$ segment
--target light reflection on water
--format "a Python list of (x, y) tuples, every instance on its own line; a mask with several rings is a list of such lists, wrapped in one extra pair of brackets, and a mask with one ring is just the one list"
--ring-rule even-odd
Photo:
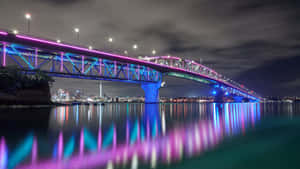
[[(112, 104), (108, 104), (104, 106), (98, 105), (75, 105), (54, 107), (50, 112), (48, 121), (49, 129), (42, 133), (36, 128), (23, 137), (16, 141), (20, 144), (9, 144), (10, 139), (9, 136), (2, 136), (0, 143), (0, 169), (9, 168), (84, 168), (137, 168), (140, 166), (150, 166), (147, 168), (154, 168), (158, 165), (165, 165), (179, 161), (183, 158), (187, 158), (200, 155), (211, 149), (216, 148), (224, 139), (245, 134), (249, 128), (254, 128), (256, 123), (260, 120), (261, 116), (266, 116), (268, 111), (275, 112), (280, 112), (281, 108), (274, 110), (274, 106), (267, 104), (249, 103), (205, 104), (191, 103), (189, 104)], [(285, 106), (284, 111), (291, 116), (297, 107)]]

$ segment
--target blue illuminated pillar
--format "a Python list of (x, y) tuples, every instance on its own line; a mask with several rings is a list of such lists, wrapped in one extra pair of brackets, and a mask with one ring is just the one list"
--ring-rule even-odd
[(234, 97), (234, 101), (239, 103), (243, 101), (244, 98), (241, 96), (234, 96), (233, 99)]
[(158, 103), (159, 101), (159, 89), (161, 86), (161, 81), (160, 81), (156, 83), (142, 83), (142, 85), (141, 86), (145, 93), (145, 103)]

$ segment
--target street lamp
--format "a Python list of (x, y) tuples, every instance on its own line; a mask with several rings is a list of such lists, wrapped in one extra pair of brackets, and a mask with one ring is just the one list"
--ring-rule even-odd
[(26, 13), (25, 16), (26, 21), (27, 19), (27, 32), (30, 33), (30, 28), (31, 14), (30, 13)]
[(132, 46), (134, 50), (138, 49), (138, 46), (139, 45), (135, 44)]
[(56, 42), (58, 43), (61, 43), (61, 40), (59, 39), (58, 38)]
[(127, 55), (128, 53), (127, 49), (126, 51), (125, 49), (124, 54)]
[(77, 39), (79, 42), (79, 35), (80, 29), (78, 28), (74, 28), (74, 32), (76, 33)]
[(18, 34), (19, 33), (18, 30), (14, 29), (13, 32), (13, 34)]
[(152, 51), (153, 56), (154, 55), (156, 54), (156, 50), (154, 48)]
[(91, 46), (88, 47), (89, 50), (93, 50), (93, 47)]

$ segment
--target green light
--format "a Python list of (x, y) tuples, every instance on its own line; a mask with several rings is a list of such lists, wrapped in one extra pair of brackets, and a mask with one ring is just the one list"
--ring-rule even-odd
[(201, 83), (210, 84), (214, 82), (201, 78), (197, 77), (196, 77), (186, 74), (177, 73), (173, 72), (169, 72), (171, 73), (167, 73), (167, 75), (177, 77), (191, 80), (196, 81)]

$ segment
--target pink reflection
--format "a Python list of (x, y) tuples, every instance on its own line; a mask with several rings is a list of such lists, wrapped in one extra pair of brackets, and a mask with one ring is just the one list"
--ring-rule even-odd
[(6, 35), (4, 36), (8, 35), (8, 33), (3, 31), (0, 31), (0, 35)]
[(59, 134), (58, 145), (58, 159), (61, 160), (63, 155), (63, 134), (61, 130)]
[(2, 135), (0, 143), (0, 169), (4, 169), (6, 168), (7, 160), (7, 149), (5, 141), (5, 139)]
[[(165, 136), (159, 136), (154, 139), (147, 139), (144, 141), (136, 142), (136, 144), (129, 145), (125, 143), (117, 145), (117, 133), (116, 126), (113, 126), (113, 148), (98, 152), (99, 153), (87, 153), (83, 154), (83, 150), (84, 142), (83, 138), (84, 134), (84, 129), (81, 130), (80, 139), (80, 149), (81, 153), (72, 157), (68, 160), (55, 162), (51, 160), (40, 161), (34, 165), (26, 165), (19, 167), (25, 169), (30, 168), (34, 169), (41, 168), (63, 168), (94, 168), (106, 165), (109, 161), (118, 165), (121, 159), (125, 161), (132, 159), (135, 153), (139, 158), (142, 157), (146, 161), (151, 163), (155, 167), (157, 159), (161, 159), (168, 163), (180, 160), (185, 155), (190, 155), (190, 156), (202, 153), (216, 147), (226, 136), (228, 128), (233, 128), (235, 134), (239, 133), (243, 131), (243, 127), (247, 122), (252, 123), (252, 116), (248, 116), (246, 113), (253, 114), (254, 109), (249, 108), (248, 106), (254, 106), (254, 104), (247, 105), (247, 111), (248, 112), (243, 112), (244, 106), (236, 106), (233, 104), (229, 104), (222, 108), (225, 112), (225, 114), (221, 113), (218, 114), (218, 120), (201, 120), (186, 126), (182, 126), (177, 128), (171, 129), (169, 131)], [(98, 135), (98, 151), (99, 149), (99, 138), (101, 134), (101, 130), (99, 128)], [(232, 110), (228, 112), (228, 107)], [(119, 132), (122, 132), (121, 127)], [(258, 118), (254, 118), (256, 121)], [(58, 136), (62, 138), (62, 135)], [(230, 120), (230, 122), (225, 122)]]
[(82, 156), (84, 152), (84, 130), (82, 127), (80, 134), (80, 146), (79, 144), (80, 148), (79, 146), (79, 152), (80, 156)]
[(98, 152), (102, 151), (101, 150), (102, 142), (102, 136), (101, 129), (99, 126), (98, 133)]
[(32, 163), (36, 163), (37, 160), (38, 150), (37, 138), (35, 136), (34, 138), (32, 148)]

